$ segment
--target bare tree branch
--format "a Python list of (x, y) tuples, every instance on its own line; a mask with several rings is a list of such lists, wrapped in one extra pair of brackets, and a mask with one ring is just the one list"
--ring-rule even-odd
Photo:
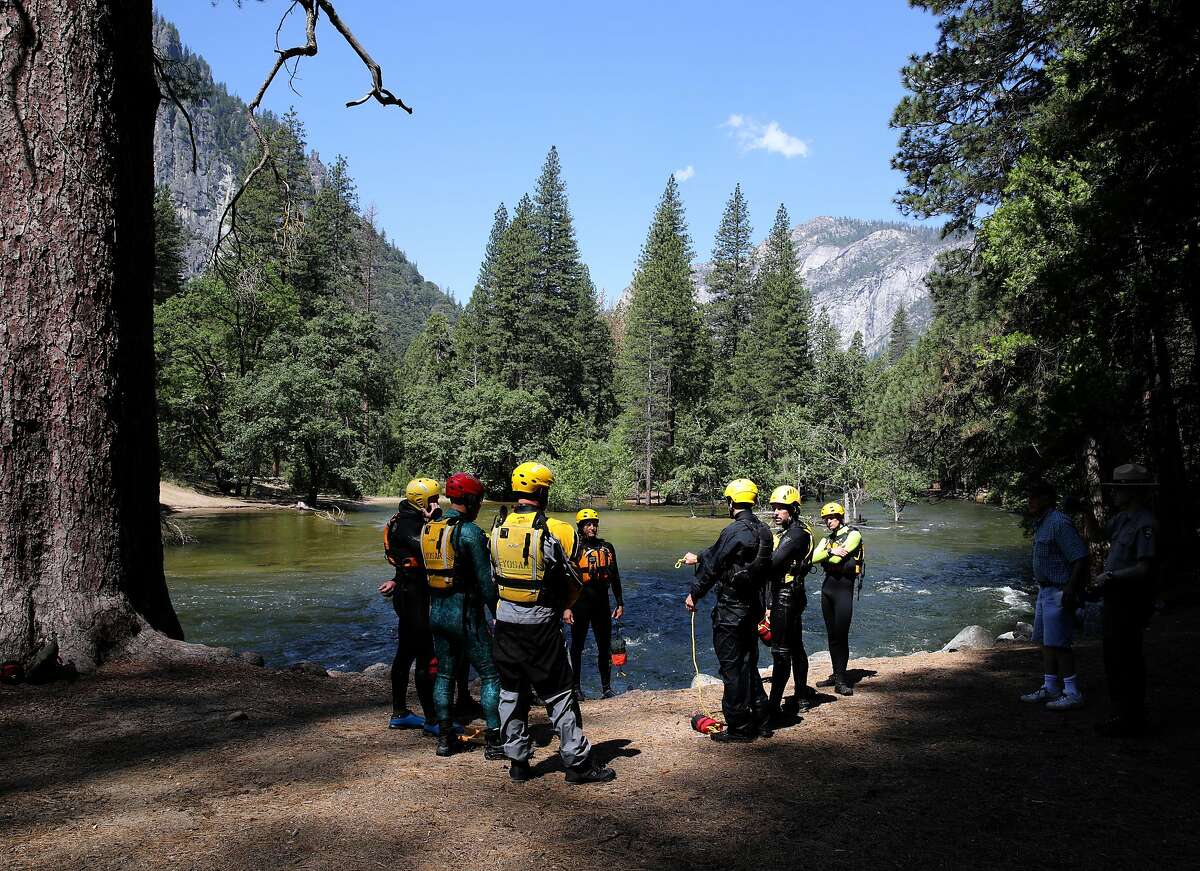
[(165, 68), (164, 59), (156, 49), (153, 53), (153, 62), (158, 82), (165, 88), (167, 96), (183, 115), (186, 121), (192, 156), (192, 171), (194, 175), (198, 172), (198, 153), (194, 130), (193, 119), (175, 90), (174, 85), (174, 78)]
[[(265, 94), (278, 72), (291, 59), (296, 59), (296, 63), (290, 71), (290, 78), (294, 79), (300, 57), (314, 57), (318, 52), (316, 26), (319, 13), (323, 10), (330, 22), (355, 51), (371, 73), (373, 89), (360, 99), (346, 103), (348, 107), (358, 105), (374, 97), (381, 105), (397, 105), (411, 115), (413, 110), (382, 85), (382, 70), (340, 18), (330, 0), (293, 0), (282, 16), (276, 31), (276, 60), (252, 102), (247, 107), (248, 121), (259, 142), (261, 150), (260, 160), (245, 178), (223, 212), (212, 261), (217, 262), (223, 242), (230, 237), (241, 249), (236, 230), (237, 204), (260, 171), (270, 163), (277, 178), (288, 191), (287, 181), (280, 176), (268, 141), (255, 116)], [(279, 39), (285, 20), (298, 6), (306, 12), (306, 40), (304, 45), (283, 49), (279, 48)]]

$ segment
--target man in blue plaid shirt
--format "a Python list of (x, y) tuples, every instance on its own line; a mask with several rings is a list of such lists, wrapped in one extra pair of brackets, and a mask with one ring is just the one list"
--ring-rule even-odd
[(1033, 635), (1033, 641), (1041, 646), (1043, 657), (1043, 684), (1039, 689), (1021, 696), (1022, 702), (1045, 703), (1049, 710), (1069, 710), (1083, 706), (1083, 697), (1078, 687), (1075, 660), (1072, 648), (1075, 609), (1081, 604), (1080, 596), (1087, 578), (1088, 550), (1071, 520), (1055, 508), (1056, 495), (1052, 484), (1041, 480), (1030, 488), (1028, 502), (1030, 514), (1035, 518), (1033, 537), (1033, 567), (1038, 586)]

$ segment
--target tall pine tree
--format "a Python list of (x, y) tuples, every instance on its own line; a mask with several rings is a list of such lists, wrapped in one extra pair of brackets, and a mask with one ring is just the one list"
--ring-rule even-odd
[(483, 378), (496, 374), (499, 368), (500, 350), (495, 307), (498, 262), (505, 232), (509, 224), (508, 211), (502, 202), (496, 210), (475, 286), (468, 304), (455, 326), (455, 340), (464, 380), (469, 386), (477, 386)]
[(543, 356), (544, 333), (551, 328), (540, 297), (541, 244), (534, 226), (534, 205), (526, 194), (517, 204), (512, 219), (502, 234), (495, 264), (495, 285), (492, 304), (495, 347), (500, 355), (495, 370), (503, 386), (512, 389), (534, 390), (540, 387), (549, 388), (557, 385), (559, 376), (555, 374), (551, 383)]
[(708, 335), (700, 317), (691, 276), (692, 251), (677, 183), (672, 175), (667, 183), (639, 259), (633, 282), (619, 365), (619, 386), (623, 415), (622, 426), (628, 448), (635, 459), (647, 500), (668, 458), (665, 454), (673, 442), (677, 411), (701, 403), (708, 389)]
[(781, 203), (766, 243), (764, 255), (757, 274), (757, 315), (754, 328), (755, 361), (762, 373), (758, 383), (762, 385), (765, 411), (774, 412), (803, 403), (807, 392), (806, 384), (813, 360), (811, 335), (812, 304), (810, 295), (798, 273), (798, 264), (787, 209)]
[(747, 203), (738, 184), (727, 203), (714, 241), (711, 268), (706, 284), (713, 298), (709, 308), (715, 353), (720, 357), (730, 361), (737, 356), (743, 340), (748, 334), (753, 313), (754, 287), (753, 283), (754, 249)]
[(591, 415), (610, 406), (612, 367), (608, 341), (603, 337), (607, 327), (600, 319), (594, 288), (580, 256), (556, 147), (551, 146), (535, 189), (531, 225), (540, 245), (538, 271), (538, 298), (542, 311), (542, 346), (541, 361), (556, 409), (564, 414), (586, 411)]
[(906, 353), (912, 343), (912, 335), (905, 306), (901, 305), (897, 310), (891, 322), (888, 349), (888, 361), (894, 364)]

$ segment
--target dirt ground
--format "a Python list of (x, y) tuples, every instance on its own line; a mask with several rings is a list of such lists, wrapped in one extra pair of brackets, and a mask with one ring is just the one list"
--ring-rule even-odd
[(432, 739), (386, 728), (388, 686), (362, 677), (328, 678), (235, 665), (193, 665), (167, 669), (121, 663), (75, 685), (0, 688), (0, 867), (25, 869), (528, 868), (855, 867), (1195, 868), (1200, 859), (1197, 816), (1198, 613), (1158, 618), (1148, 636), (1155, 724), (1151, 736), (1132, 743), (1102, 739), (1091, 728), (1106, 712), (1098, 647), (1082, 647), (1080, 673), (1091, 704), (1083, 711), (1060, 715), (1016, 700), (1040, 680), (1038, 654), (1031, 646), (854, 662), (861, 679), (855, 696), (823, 704), (771, 739), (726, 749), (689, 730), (696, 692), (640, 692), (584, 705), (585, 727), (597, 750), (620, 774), (612, 785), (568, 786), (543, 719), (533, 782), (511, 784), (502, 763), (485, 763), (479, 750), (437, 760)]

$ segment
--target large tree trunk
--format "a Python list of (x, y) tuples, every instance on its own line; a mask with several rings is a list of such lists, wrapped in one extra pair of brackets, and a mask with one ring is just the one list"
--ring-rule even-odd
[(148, 624), (174, 637), (183, 636), (165, 585), (158, 517), (158, 464), (152, 331), (153, 228), (152, 137), (158, 92), (151, 68), (151, 0), (16, 0), (0, 5), (0, 227), (0, 631), (0, 658), (23, 658), (43, 640), (56, 639), (63, 656), (87, 671)]

